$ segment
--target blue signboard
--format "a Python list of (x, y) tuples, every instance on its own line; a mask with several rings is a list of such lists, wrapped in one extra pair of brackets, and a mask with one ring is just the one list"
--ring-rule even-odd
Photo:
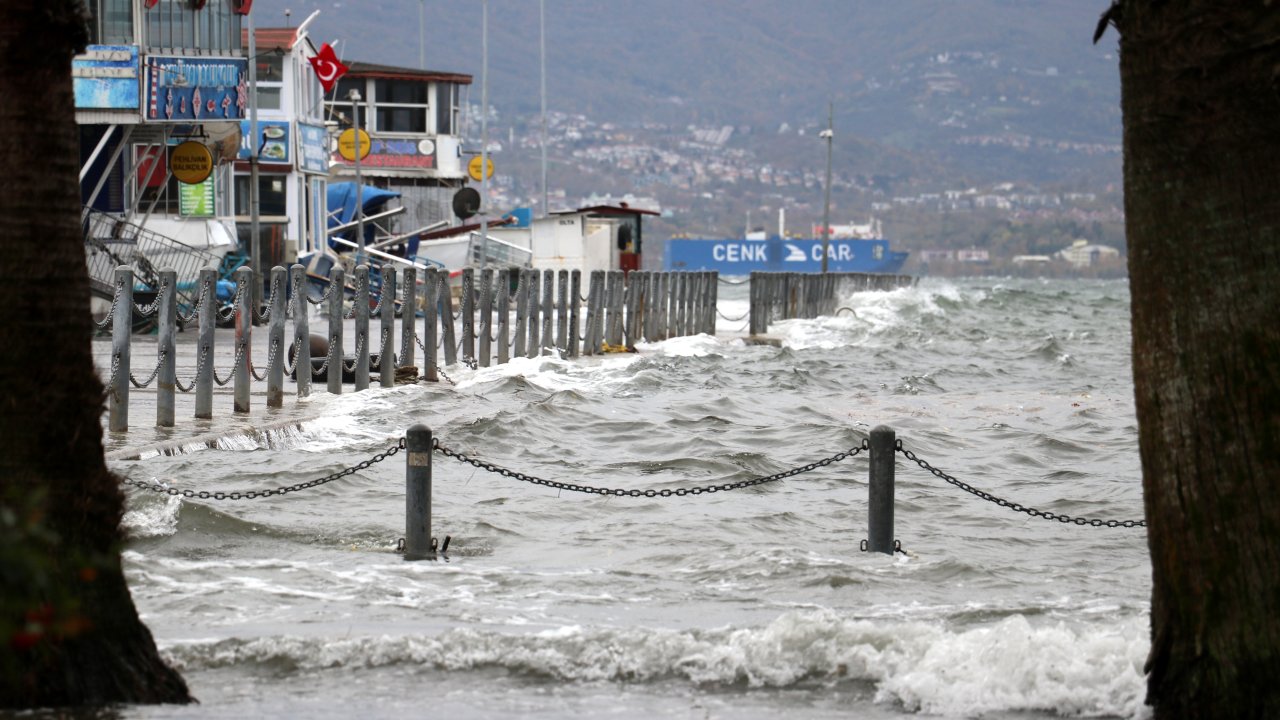
[(146, 120), (154, 122), (197, 122), (244, 119), (248, 110), (247, 81), (248, 62), (247, 58), (216, 58), (149, 55), (145, 61), (147, 97), (144, 115)]
[(259, 161), (270, 163), (291, 163), (291, 152), (290, 121), (267, 120), (259, 119), (257, 123), (259, 136), (256, 143), (251, 143), (250, 120), (241, 120), (241, 145), (238, 158), (242, 160), (251, 159), (252, 145), (256, 145)]
[[(773, 238), (765, 240), (730, 239), (717, 240), (695, 239), (669, 239), (665, 245), (664, 266), (665, 270), (714, 270), (726, 275), (745, 275), (755, 271), (792, 272), (821, 272), (822, 240), (810, 239)], [(831, 239), (828, 244), (828, 270), (832, 272), (867, 272), (896, 273), (906, 259), (906, 253), (890, 252), (888, 241), (881, 239)]]
[(137, 111), (139, 106), (139, 51), (137, 46), (123, 45), (89, 45), (85, 53), (75, 56), (72, 61), (72, 74), (76, 108), (88, 110), (124, 110)]
[(329, 140), (327, 128), (321, 126), (299, 123), (297, 126), (300, 143), (298, 167), (303, 172), (317, 173), (327, 175), (329, 171)]

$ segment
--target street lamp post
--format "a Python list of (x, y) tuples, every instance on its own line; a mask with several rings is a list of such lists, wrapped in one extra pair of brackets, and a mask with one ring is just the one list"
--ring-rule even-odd
[(365, 243), (361, 165), (361, 156), (364, 149), (360, 133), (359, 110), (359, 104), (361, 97), (358, 89), (352, 88), (348, 94), (352, 104), (352, 111), (353, 133), (355, 141), (355, 168), (357, 235), (357, 246), (356, 267), (365, 264)]
[(489, 171), (488, 146), (488, 124), (487, 120), (489, 108), (487, 75), (488, 63), (488, 53), (487, 32), (488, 0), (482, 0), (482, 75), (481, 144), (481, 255), (478, 264), (482, 267), (487, 263), (488, 238), (487, 234), (488, 228), (487, 216), (488, 210), (488, 198), (487, 191)]
[(821, 272), (825, 274), (828, 270), (828, 258), (830, 234), (830, 203), (832, 167), (833, 115), (833, 110), (831, 104), (829, 104), (828, 128), (819, 133), (819, 137), (826, 140), (827, 146), (827, 156), (825, 181), (822, 241)]

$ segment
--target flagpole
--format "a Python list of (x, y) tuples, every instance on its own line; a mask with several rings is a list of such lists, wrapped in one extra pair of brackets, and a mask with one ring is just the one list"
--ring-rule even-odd
[(487, 216), (488, 212), (488, 196), (487, 191), (489, 170), (488, 147), (488, 127), (487, 123), (488, 109), (488, 85), (487, 80), (488, 58), (487, 31), (487, 16), (488, 0), (482, 0), (482, 110), (481, 125), (482, 129), (481, 170), (481, 251), (480, 266), (484, 267), (487, 261), (488, 238), (487, 234), (488, 228)]

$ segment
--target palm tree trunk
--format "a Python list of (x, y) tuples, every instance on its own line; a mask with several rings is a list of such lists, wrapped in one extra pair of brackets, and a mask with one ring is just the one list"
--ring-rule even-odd
[(0, 4), (0, 243), (4, 256), (0, 267), (0, 439), (0, 580), (0, 707), (21, 707), (191, 701), (184, 680), (159, 658), (152, 636), (140, 621), (124, 579), (120, 559), (123, 498), (118, 481), (106, 468), (103, 457), (101, 421), (103, 390), (90, 354), (91, 321), (86, 267), (79, 227), (78, 140), (70, 78), (70, 59), (86, 41), (84, 9), (80, 0), (7, 0)]
[(1131, 274), (1134, 378), (1153, 575), (1152, 646), (1148, 664), (1148, 698), (1158, 718), (1280, 718), (1280, 461), (1280, 140), (1280, 10), (1268, 3), (1128, 0), (1120, 3), (1122, 105), (1124, 118), (1126, 220)]

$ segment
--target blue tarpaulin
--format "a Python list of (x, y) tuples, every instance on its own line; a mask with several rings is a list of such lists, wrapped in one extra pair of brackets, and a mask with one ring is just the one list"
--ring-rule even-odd
[[(328, 213), (327, 227), (331, 228), (351, 222), (356, 219), (356, 186), (354, 182), (329, 183), (326, 200)], [(399, 192), (390, 191), (364, 184), (360, 193), (365, 216), (373, 214), (381, 210), (386, 203), (402, 196)], [(365, 224), (366, 242), (372, 242), (375, 229), (372, 224)], [(343, 233), (354, 242), (355, 232), (351, 230)]]

